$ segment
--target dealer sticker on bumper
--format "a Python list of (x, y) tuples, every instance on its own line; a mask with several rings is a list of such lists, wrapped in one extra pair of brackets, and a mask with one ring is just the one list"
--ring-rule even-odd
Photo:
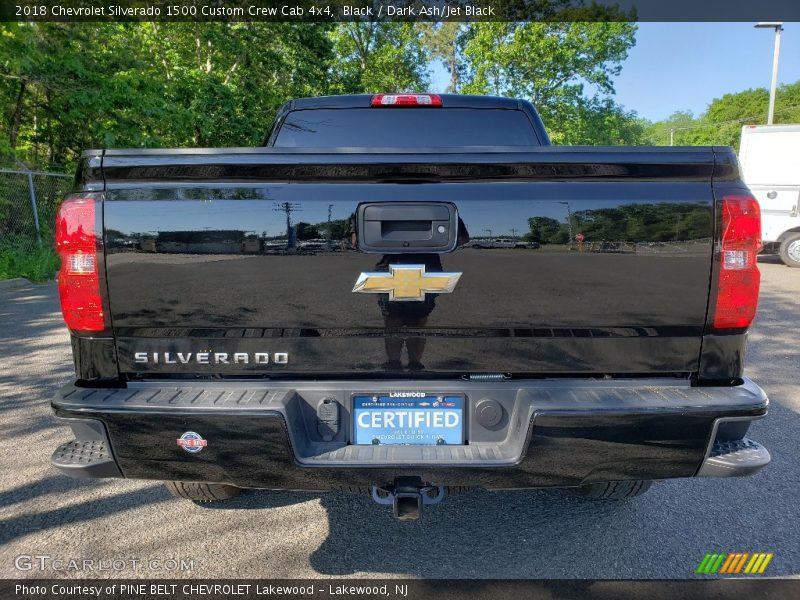
[(458, 445), (463, 444), (463, 397), (458, 395), (422, 395), (418, 397), (397, 397), (386, 395), (353, 395), (354, 444), (425, 444), (430, 445), (453, 444)]

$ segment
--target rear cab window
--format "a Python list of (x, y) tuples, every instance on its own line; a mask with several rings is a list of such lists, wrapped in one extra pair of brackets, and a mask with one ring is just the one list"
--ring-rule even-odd
[(526, 146), (540, 146), (533, 124), (522, 110), (485, 108), (427, 108), (403, 107), (399, 108), (351, 108), (294, 110), (287, 114), (275, 138), (274, 147), (298, 148), (367, 147), (377, 148), (402, 147)]

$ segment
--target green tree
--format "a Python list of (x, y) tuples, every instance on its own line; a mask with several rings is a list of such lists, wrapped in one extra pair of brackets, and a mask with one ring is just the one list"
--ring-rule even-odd
[(147, 24), (143, 46), (157, 53), (158, 59), (149, 64), (156, 80), (166, 82), (167, 106), (180, 109), (171, 124), (179, 135), (190, 133), (192, 145), (257, 145), (261, 143), (278, 107), (289, 98), (323, 93), (327, 90), (326, 71), (331, 55), (331, 46), (324, 26), (300, 27), (287, 23), (176, 23), (172, 24)]
[(631, 242), (652, 241), (661, 242), (680, 241), (708, 238), (712, 231), (711, 217), (704, 207), (689, 203), (661, 203), (657, 204), (630, 204), (612, 208), (603, 208), (577, 211), (572, 214), (573, 226), (584, 235), (587, 242), (607, 241), (618, 242)]
[(331, 66), (332, 90), (337, 93), (417, 92), (426, 90), (429, 84), (428, 63), (428, 54), (423, 42), (423, 31), (412, 23), (392, 22), (347, 22), (338, 24), (331, 34), (336, 57)]
[(464, 24), (457, 22), (443, 22), (441, 23), (422, 23), (418, 25), (422, 33), (422, 39), (431, 59), (440, 60), (450, 75), (450, 81), (445, 91), (449, 93), (459, 93), (461, 85), (460, 79), (464, 68), (462, 62), (461, 50), (462, 38), (466, 30)]
[(579, 99), (573, 104), (563, 104), (559, 114), (559, 126), (551, 135), (555, 142), (563, 144), (618, 145), (644, 145), (652, 143), (648, 129), (649, 123), (632, 111), (628, 111), (616, 104), (611, 97), (594, 97), (587, 99)]
[(295, 226), (297, 239), (303, 241), (322, 237), (317, 227), (306, 222), (298, 222)]
[[(654, 143), (666, 145), (670, 143), (670, 132), (674, 145), (728, 145), (738, 149), (741, 133), (741, 128), (745, 125), (757, 125), (766, 123), (768, 110), (769, 94), (765, 87), (726, 94), (712, 101), (705, 112), (698, 117), (694, 117), (691, 112), (676, 112), (667, 119), (653, 124), (649, 127), (648, 132)], [(775, 124), (800, 122), (800, 80), (794, 83), (780, 86), (776, 92)]]
[(528, 223), (530, 231), (525, 237), (526, 240), (536, 242), (540, 244), (563, 244), (569, 241), (568, 226), (553, 218), (537, 216), (528, 219)]
[(676, 111), (665, 120), (655, 123), (651, 123), (647, 129), (647, 134), (655, 145), (670, 145), (671, 140), (675, 146), (676, 139), (687, 139), (694, 134), (688, 133), (697, 129), (697, 119), (691, 111)]
[(312, 225), (320, 233), (315, 237), (328, 237), (332, 240), (338, 240), (346, 238), (349, 238), (351, 230), (351, 219), (335, 219), (337, 220), (325, 221)]
[[(631, 114), (614, 105), (609, 98), (614, 94), (613, 79), (618, 74), (629, 50), (635, 43), (636, 24), (621, 22), (580, 23), (536, 22), (472, 23), (462, 38), (464, 60), (468, 68), (462, 89), (465, 93), (488, 94), (529, 98), (537, 107), (554, 141), (558, 143), (605, 143), (612, 139), (627, 143), (629, 134), (638, 139), (642, 136), (641, 127), (623, 122), (635, 120)], [(597, 130), (597, 126), (610, 127), (609, 131)]]
[(777, 91), (776, 98), (776, 123), (800, 123), (800, 80), (793, 83), (780, 86)]
[(9, 124), (8, 135), (1, 135), (0, 151), (32, 165), (72, 166), (82, 148), (122, 146), (144, 147), (167, 146), (260, 145), (279, 105), (291, 97), (323, 94), (328, 91), (328, 70), (332, 56), (332, 43), (328, 37), (329, 25), (275, 23), (134, 23), (124, 24), (0, 23), (0, 98), (4, 122)]

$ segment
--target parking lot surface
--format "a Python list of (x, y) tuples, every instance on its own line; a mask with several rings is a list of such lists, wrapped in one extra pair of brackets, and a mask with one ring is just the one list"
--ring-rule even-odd
[(78, 481), (62, 476), (48, 465), (53, 448), (71, 438), (71, 432), (51, 415), (48, 397), (73, 376), (69, 337), (62, 323), (55, 284), (4, 283), (0, 289), (0, 577), (259, 577), (282, 578), (328, 577), (635, 578), (690, 578), (706, 552), (773, 552), (767, 575), (800, 577), (800, 402), (798, 334), (800, 311), (800, 269), (789, 269), (770, 257), (761, 258), (762, 288), (759, 315), (750, 335), (746, 373), (766, 390), (771, 400), (769, 417), (754, 424), (748, 435), (767, 446), (774, 458), (767, 469), (751, 478), (673, 480), (658, 483), (645, 496), (623, 504), (599, 503), (576, 498), (562, 491), (474, 492), (451, 497), (426, 512), (423, 522), (395, 523), (388, 509), (363, 496), (340, 493), (321, 494), (247, 491), (232, 501), (202, 506), (175, 499), (157, 482), (114, 480)]

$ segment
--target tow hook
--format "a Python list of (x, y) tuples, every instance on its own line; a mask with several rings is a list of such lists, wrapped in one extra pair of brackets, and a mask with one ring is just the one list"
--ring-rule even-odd
[(372, 499), (379, 504), (393, 506), (393, 516), (400, 521), (415, 521), (421, 519), (424, 506), (436, 504), (442, 501), (445, 495), (444, 486), (436, 486), (423, 484), (419, 477), (400, 477), (395, 479), (394, 484), (389, 486), (372, 486)]

